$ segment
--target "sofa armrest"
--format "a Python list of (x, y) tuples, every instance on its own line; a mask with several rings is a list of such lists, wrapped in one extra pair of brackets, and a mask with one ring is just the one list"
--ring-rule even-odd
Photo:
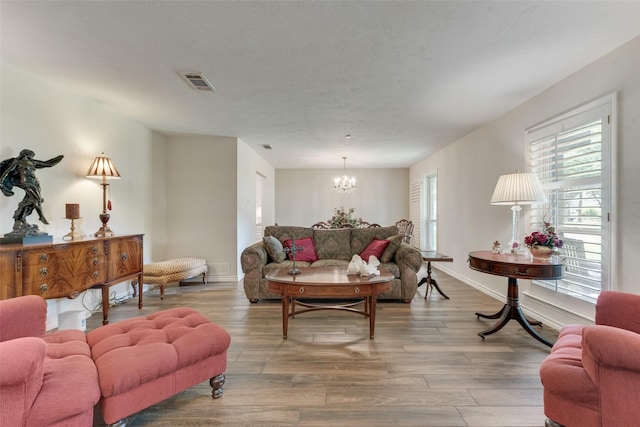
[(0, 301), (0, 341), (8, 341), (16, 338), (29, 337), (39, 337), (45, 334), (46, 330), (46, 322), (47, 306), (46, 302), (42, 297), (34, 295), (29, 295)]
[(608, 369), (625, 370), (635, 373), (640, 376), (640, 360), (638, 356), (640, 353), (640, 334), (623, 329), (607, 326), (597, 325), (595, 326), (587, 326), (583, 329), (582, 336), (583, 365), (585, 370), (594, 382), (598, 383), (598, 369)]
[(268, 256), (265, 248), (262, 242), (258, 242), (244, 249), (241, 255), (241, 265), (244, 275), (243, 284), (247, 298), (252, 302), (258, 302), (260, 291), (260, 281), (263, 276), (263, 267), (267, 264)]
[(0, 425), (7, 426), (13, 426), (26, 425), (27, 415), (42, 387), (44, 372), (44, 362), (46, 354), (46, 344), (41, 338), (27, 337), (0, 342), (0, 400), (1, 404), (0, 419)]
[(394, 255), (394, 259), (400, 271), (400, 279), (402, 284), (401, 289), (401, 300), (404, 302), (410, 302), (416, 294), (418, 282), (417, 273), (420, 269), (422, 265), (422, 255), (418, 249), (406, 243), (402, 243)]
[(611, 326), (624, 329), (638, 333), (640, 333), (640, 319), (637, 314), (640, 313), (640, 295), (613, 291), (603, 291), (598, 298), (596, 305), (596, 316), (595, 320), (597, 325), (602, 325)]
[(395, 254), (394, 258), (395, 262), (399, 265), (402, 263), (404, 263), (416, 273), (419, 271), (422, 266), (423, 260), (421, 252), (416, 248), (408, 244), (403, 242), (398, 249)]
[(612, 425), (636, 425), (640, 415), (640, 407), (637, 403), (637, 397), (640, 393), (640, 362), (638, 358), (640, 351), (640, 335), (623, 329), (599, 325), (585, 327), (582, 334), (582, 363), (584, 370), (597, 387), (599, 396), (600, 414), (603, 426)]
[(268, 260), (268, 256), (265, 248), (263, 242), (258, 242), (244, 249), (241, 255), (241, 266), (244, 273), (257, 269), (261, 269), (265, 264), (266, 266)]

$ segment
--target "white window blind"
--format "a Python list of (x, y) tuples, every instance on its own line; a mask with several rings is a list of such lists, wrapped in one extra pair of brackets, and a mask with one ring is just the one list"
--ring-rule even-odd
[(612, 193), (611, 170), (611, 138), (610, 123), (613, 115), (610, 100), (606, 99), (585, 106), (527, 131), (530, 170), (537, 174), (549, 200), (546, 205), (534, 205), (530, 211), (531, 230), (540, 230), (543, 221), (550, 222), (563, 239), (564, 245), (561, 254), (565, 261), (565, 276), (560, 281), (534, 281), (534, 283), (560, 293), (593, 302), (602, 290), (609, 287), (605, 281), (610, 273), (612, 252), (610, 230), (610, 218)]
[(421, 205), (420, 201), (421, 193), (421, 185), (420, 181), (417, 181), (410, 184), (410, 219), (414, 225), (414, 228), (411, 240), (411, 245), (420, 248), (421, 246), (421, 208), (420, 210)]
[(424, 180), (424, 218), (425, 230), (424, 249), (437, 251), (437, 177), (436, 173), (423, 178)]

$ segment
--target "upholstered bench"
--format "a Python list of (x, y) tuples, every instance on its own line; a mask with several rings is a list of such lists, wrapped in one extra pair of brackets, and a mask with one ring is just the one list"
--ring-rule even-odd
[[(184, 281), (202, 274), (203, 284), (206, 284), (206, 274), (208, 270), (205, 258), (187, 257), (182, 257), (164, 261), (145, 264), (143, 267), (143, 284), (158, 285), (160, 288), (160, 295), (162, 300), (164, 296), (164, 288), (167, 283)], [(135, 295), (135, 285), (134, 287), (134, 297)]]
[(97, 369), (101, 395), (101, 408), (104, 420), (108, 424), (112, 424), (197, 384), (209, 378), (213, 397), (217, 398), (222, 396), (230, 336), (223, 328), (210, 322), (207, 318), (188, 307), (179, 307), (158, 312), (145, 317), (138, 317), (103, 326), (88, 333), (87, 340)]

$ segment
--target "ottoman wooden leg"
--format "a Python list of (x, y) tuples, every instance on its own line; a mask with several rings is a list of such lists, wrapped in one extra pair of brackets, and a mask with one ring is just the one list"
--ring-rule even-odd
[(109, 424), (105, 426), (107, 427), (126, 427), (129, 425), (128, 418), (124, 418), (112, 424)]
[(225, 382), (225, 376), (224, 374), (220, 374), (210, 379), (210, 385), (212, 388), (212, 397), (215, 399), (222, 397), (223, 391), (223, 386)]

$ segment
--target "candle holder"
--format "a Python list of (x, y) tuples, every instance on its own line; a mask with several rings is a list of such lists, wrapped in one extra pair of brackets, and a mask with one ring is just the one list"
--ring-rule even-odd
[(305, 248), (302, 246), (297, 246), (295, 242), (295, 238), (292, 238), (292, 242), (290, 247), (285, 248), (282, 250), (286, 253), (291, 253), (293, 262), (292, 268), (288, 271), (288, 274), (294, 275), (299, 274), (302, 272), (300, 270), (296, 268), (296, 253), (303, 250)]
[(75, 220), (81, 218), (65, 218), (71, 220), (71, 225), (70, 232), (63, 236), (62, 239), (66, 241), (71, 240), (80, 240), (85, 236), (75, 229)]
[(75, 225), (74, 221), (80, 218), (80, 208), (79, 204), (75, 203), (66, 203), (65, 206), (65, 218), (71, 220), (71, 232), (63, 236), (63, 240), (76, 240), (81, 239), (84, 237), (80, 232), (76, 232)]

